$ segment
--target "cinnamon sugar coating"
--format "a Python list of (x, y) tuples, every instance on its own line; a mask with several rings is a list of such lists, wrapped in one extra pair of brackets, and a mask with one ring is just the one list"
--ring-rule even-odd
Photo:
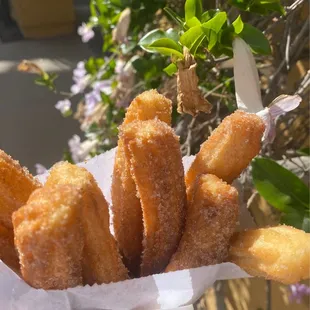
[(145, 276), (163, 271), (172, 255), (175, 251), (180, 240), (184, 224), (186, 198), (184, 176), (182, 161), (178, 138), (167, 124), (159, 120), (151, 120), (147, 121), (137, 121), (121, 127), (121, 138), (124, 142), (127, 161), (130, 162), (131, 172), (135, 182), (140, 199), (142, 208), (144, 229), (143, 244), (143, 250), (141, 268), (141, 275)]

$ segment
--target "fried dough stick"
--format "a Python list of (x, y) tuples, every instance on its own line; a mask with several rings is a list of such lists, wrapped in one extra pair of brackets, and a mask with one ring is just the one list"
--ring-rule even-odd
[(83, 277), (83, 283), (91, 285), (97, 282), (97, 284), (121, 281), (128, 278), (128, 273), (122, 262), (114, 239), (109, 230), (109, 215), (107, 203), (93, 176), (86, 169), (66, 162), (62, 162), (54, 165), (46, 182), (45, 186), (52, 186), (56, 184), (67, 184), (75, 186), (81, 191), (83, 204), (82, 213), (82, 223), (84, 235), (84, 246), (82, 263)]
[(4, 227), (4, 226), (0, 225), (0, 259), (8, 266), (16, 272), (18, 273), (20, 272), (18, 256), (14, 246), (14, 238), (13, 234), (11, 230)]
[(247, 167), (253, 157), (259, 153), (261, 146), (261, 141), (265, 127), (261, 118), (255, 115), (238, 110), (231, 115), (226, 117), (210, 136), (207, 141), (202, 144), (201, 148), (194, 161), (187, 173), (185, 179), (188, 191), (198, 174), (213, 174), (225, 181), (225, 182), (230, 183), (239, 176), (242, 171)]
[(163, 271), (172, 255), (175, 251), (180, 240), (184, 224), (186, 197), (183, 167), (178, 138), (167, 124), (158, 120), (150, 120), (148, 121), (137, 121), (121, 127), (121, 137), (124, 141), (126, 157), (131, 166), (131, 171), (135, 182), (142, 206), (144, 230), (143, 249), (141, 268), (141, 275), (145, 276)]
[(198, 176), (192, 190), (192, 199), (188, 203), (186, 223), (184, 232), (178, 248), (176, 252), (171, 259), (169, 264), (166, 269), (167, 272), (216, 264), (223, 262), (227, 257), (229, 245), (229, 241), (234, 232), (238, 218), (239, 207), (238, 206), (238, 194), (236, 189), (221, 180), (216, 176), (208, 174)]
[(0, 150), (0, 224), (9, 229), (12, 230), (12, 213), (26, 203), (30, 195), (33, 191), (41, 186), (39, 182), (30, 174), (26, 168), (22, 168), (18, 162), (14, 160), (8, 155), (4, 151)]
[(82, 204), (82, 196), (79, 190), (71, 186), (57, 185), (48, 188), (44, 187), (33, 192), (26, 205), (13, 213), (13, 220), (15, 240), (15, 244), (19, 254), (22, 275), (26, 282), (35, 288), (50, 289), (64, 289), (82, 284), (82, 270), (81, 265), (83, 246), (83, 234), (80, 220)]
[(255, 229), (236, 233), (232, 240), (228, 260), (238, 265), (248, 273), (253, 276), (258, 277), (262, 277), (281, 282), (285, 284), (293, 284), (310, 277), (310, 234), (289, 226), (281, 225), (283, 226)]
[[(143, 232), (142, 213), (140, 201), (137, 195), (136, 186), (131, 176), (129, 165), (126, 161), (124, 150), (123, 140), (120, 138), (118, 142), (118, 147), (115, 159), (111, 194), (112, 198), (113, 222), (115, 237), (123, 257), (125, 264), (134, 275), (138, 275), (141, 261)], [(128, 109), (124, 121), (124, 125), (136, 120), (149, 120), (157, 118), (165, 122), (170, 125), (171, 121), (172, 104), (170, 100), (161, 95), (155, 90), (151, 90), (143, 93), (138, 96), (133, 100)]]

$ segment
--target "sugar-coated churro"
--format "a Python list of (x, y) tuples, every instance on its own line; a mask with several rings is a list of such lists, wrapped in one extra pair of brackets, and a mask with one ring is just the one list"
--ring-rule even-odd
[(242, 171), (248, 166), (252, 158), (256, 156), (260, 150), (261, 146), (261, 141), (265, 127), (261, 118), (255, 115), (238, 110), (231, 115), (227, 116), (211, 135), (201, 146), (201, 148), (185, 177), (188, 191), (198, 174), (213, 174), (225, 181), (230, 183), (239, 176)]
[(79, 190), (71, 186), (56, 185), (51, 187), (44, 187), (33, 192), (26, 205), (13, 213), (13, 219), (15, 244), (19, 254), (22, 275), (26, 282), (35, 288), (50, 289), (63, 289), (76, 286), (82, 284), (82, 267), (83, 235), (81, 221), (82, 196)]
[(250, 230), (236, 233), (232, 240), (228, 260), (238, 265), (252, 276), (261, 277), (281, 282), (285, 284), (293, 284), (305, 279), (310, 278), (310, 234), (289, 226), (282, 225), (275, 227), (263, 228)]
[(198, 267), (221, 263), (227, 257), (229, 245), (229, 241), (234, 232), (238, 218), (239, 209), (238, 202), (238, 194), (236, 189), (221, 180), (217, 176), (210, 175), (202, 175), (198, 176), (192, 188), (191, 199), (188, 203), (186, 222), (185, 229), (181, 240), (177, 250), (170, 261), (166, 269), (166, 272)]
[[(118, 144), (118, 148), (116, 153), (114, 166), (112, 187), (111, 192), (112, 199), (113, 221), (115, 236), (126, 266), (131, 271), (133, 275), (138, 275), (140, 267), (142, 251), (143, 229), (141, 204), (137, 195), (136, 186), (130, 173), (130, 169), (125, 157), (123, 141), (120, 137)], [(171, 120), (172, 102), (166, 98), (155, 90), (151, 90), (143, 93), (138, 96), (133, 100), (128, 109), (124, 121), (124, 125), (136, 120), (145, 120), (158, 119), (170, 124)]]
[(185, 189), (184, 174), (181, 155), (178, 138), (167, 124), (159, 120), (150, 120), (148, 121), (138, 121), (122, 126), (120, 135), (124, 142), (127, 161), (130, 162), (131, 172), (135, 181), (142, 208), (144, 229), (143, 249), (141, 269), (141, 275), (145, 276), (163, 271), (173, 253), (176, 249), (182, 233), (184, 222), (186, 198)]
[(30, 195), (33, 191), (41, 186), (39, 182), (30, 174), (26, 168), (22, 168), (18, 162), (14, 160), (8, 155), (4, 151), (0, 150), (0, 223), (7, 228), (12, 229), (12, 213), (26, 203)]
[(108, 205), (104, 197), (93, 176), (86, 169), (66, 162), (62, 162), (55, 165), (52, 169), (45, 185), (50, 186), (56, 184), (70, 184), (80, 189), (83, 201), (82, 216), (82, 223), (84, 235), (84, 244), (82, 264), (83, 276), (83, 280), (84, 284), (97, 284), (121, 281), (128, 278), (128, 272), (123, 264), (114, 239), (109, 230), (109, 218)]

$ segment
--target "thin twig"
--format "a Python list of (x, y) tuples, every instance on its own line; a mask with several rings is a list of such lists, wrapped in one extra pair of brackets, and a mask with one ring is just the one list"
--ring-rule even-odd
[[(291, 54), (293, 54), (301, 42), (301, 41), (308, 30), (308, 26), (310, 18), (308, 17), (304, 24), (303, 24), (302, 28), (296, 37), (291, 47)], [(266, 94), (267, 95), (269, 94), (273, 86), (276, 81), (277, 76), (279, 75), (283, 68), (286, 62), (286, 61), (284, 58), (282, 61), (275, 72), (270, 78), (269, 81), (270, 81), (269, 84)], [(266, 101), (269, 100), (268, 96), (265, 96), (264, 100), (264, 104), (266, 104)]]
[(295, 94), (302, 95), (307, 88), (309, 85), (310, 87), (310, 71), (309, 69), (301, 82), (299, 87), (298, 88), (298, 89)]
[(235, 79), (233, 78), (235, 77), (232, 77), (226, 80), (226, 81), (219, 84), (215, 87), (209, 91), (205, 94), (204, 98), (206, 98), (220, 88), (226, 85), (224, 84), (228, 82), (229, 82)]
[(187, 136), (186, 140), (182, 146), (182, 149), (186, 148), (186, 154), (188, 157), (191, 153), (191, 146), (192, 134), (192, 130), (195, 124), (196, 120), (196, 116), (194, 116), (191, 121), (187, 128), (188, 130)]

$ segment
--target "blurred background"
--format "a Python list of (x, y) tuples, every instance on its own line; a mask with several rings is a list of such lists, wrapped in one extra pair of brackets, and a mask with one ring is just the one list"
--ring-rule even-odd
[(60, 159), (69, 139), (74, 134), (80, 134), (79, 123), (72, 119), (65, 119), (54, 107), (60, 96), (44, 88), (34, 84), (33, 75), (23, 74), (17, 71), (18, 64), (25, 59), (35, 62), (47, 72), (54, 72), (60, 75), (56, 84), (62, 89), (69, 90), (72, 83), (72, 72), (78, 61), (83, 60), (94, 54), (89, 46), (82, 42), (76, 31), (78, 25), (89, 18), (89, 0), (83, 0), (69, 1), (65, 0), (49, 1), (18, 1), (0, 0), (0, 141), (0, 148), (4, 150), (25, 165), (33, 172), (35, 163), (42, 163), (48, 167)]
[[(156, 88), (174, 102), (173, 124), (181, 140), (183, 155), (196, 154), (201, 144), (224, 117), (236, 109), (233, 78), (233, 63), (229, 56), (217, 57), (205, 53), (200, 59), (197, 55), (199, 85), (203, 97), (212, 104), (211, 114), (200, 113), (194, 118), (187, 114), (180, 115), (176, 112), (177, 102), (177, 77), (164, 74), (163, 69), (172, 62), (158, 54), (149, 54), (140, 48), (138, 42), (143, 35), (156, 28), (164, 31), (175, 27), (175, 22), (162, 11), (166, 5), (181, 15), (184, 14), (184, 0), (133, 1), (75, 0), (0, 0), (0, 148), (17, 159), (33, 173), (41, 172), (34, 167), (39, 163), (48, 168), (63, 158), (76, 163), (117, 145), (117, 126), (121, 123), (125, 110), (134, 96), (146, 89)], [(260, 16), (247, 12), (241, 13), (243, 19), (264, 33), (270, 44), (272, 51), (270, 55), (255, 55), (259, 73), (264, 106), (268, 106), (274, 98), (283, 93), (300, 95), (303, 100), (299, 108), (280, 118), (277, 124), (277, 139), (262, 150), (262, 155), (267, 156), (294, 173), (309, 185), (309, 88), (310, 82), (309, 59), (309, 1), (281, 1), (286, 13), (285, 17), (276, 11)], [(242, 279), (231, 281), (221, 281), (208, 291), (195, 306), (199, 309), (238, 310), (309, 309), (309, 290), (284, 285), (260, 279)], [(244, 188), (244, 199), (257, 225), (261, 227), (280, 223), (280, 214), (253, 187), (249, 169), (242, 175)], [(224, 9), (232, 20), (239, 14), (235, 7), (230, 7), (227, 1), (203, 1), (205, 9)]]

